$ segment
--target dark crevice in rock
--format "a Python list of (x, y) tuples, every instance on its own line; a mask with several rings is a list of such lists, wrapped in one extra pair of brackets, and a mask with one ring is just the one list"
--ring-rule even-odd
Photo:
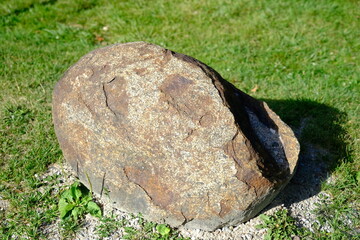
[(203, 115), (199, 118), (198, 122), (200, 126), (201, 124), (201, 122), (203, 118), (205, 115)]
[(201, 115), (198, 121), (198, 124), (201, 126), (205, 125), (202, 123), (202, 122), (204, 118), (204, 117), (208, 115), (208, 113), (204, 113), (206, 114)]
[(187, 136), (183, 139), (184, 141), (190, 138), (197, 129), (195, 128), (196, 129), (191, 129), (187, 134)]
[[(243, 132), (245, 137), (250, 141), (251, 145), (259, 154), (257, 164), (264, 177), (265, 177), (274, 182), (283, 182), (289, 175), (290, 171), (283, 147), (278, 134), (278, 128), (272, 119), (268, 115), (263, 103), (238, 90), (235, 86), (223, 79), (220, 74), (203, 63), (189, 56), (174, 52), (171, 52), (174, 57), (198, 66), (202, 69), (207, 76), (212, 79), (214, 85), (218, 91), (224, 105), (228, 107), (233, 114), (238, 128)], [(273, 152), (275, 149), (276, 153)]]
[[(152, 198), (146, 190), (145, 188), (144, 188), (139, 184), (135, 182), (130, 179), (126, 170), (126, 168), (123, 168), (124, 175), (125, 175), (128, 181), (134, 184), (143, 190), (145, 193), (149, 198), (152, 203), (153, 201), (153, 199)], [(156, 205), (155, 202), (154, 205)]]
[[(108, 95), (105, 87), (105, 83), (102, 84), (102, 88), (105, 98), (105, 103), (106, 107), (114, 114), (114, 116), (118, 117), (117, 116), (116, 112), (109, 106), (108, 98)], [(114, 77), (114, 79), (110, 81), (110, 82), (116, 79)]]
[(107, 84), (111, 83), (116, 80), (116, 77), (112, 78), (112, 80), (108, 81)]
[(183, 211), (184, 210), (180, 209), (180, 213), (184, 219), (183, 223), (180, 225), (184, 225), (187, 224), (193, 220), (195, 218), (190, 218), (186, 217), (186, 216)]
[(100, 197), (102, 197), (102, 195), (104, 188), (105, 182), (106, 172), (104, 172), (102, 179), (102, 181), (100, 193)]
[(76, 173), (78, 177), (80, 173), (79, 168), (79, 163), (80, 162), (76, 161)]

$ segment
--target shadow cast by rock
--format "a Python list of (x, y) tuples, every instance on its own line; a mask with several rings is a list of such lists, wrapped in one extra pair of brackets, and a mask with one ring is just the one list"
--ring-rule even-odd
[(346, 122), (346, 114), (332, 107), (309, 100), (305, 99), (297, 100), (274, 100), (262, 99), (293, 129), (300, 143), (301, 147), (297, 169), (292, 179), (289, 183), (266, 209), (269, 209), (282, 204), (286, 207), (309, 198), (319, 193), (321, 189), (321, 185), (328, 177), (333, 170), (339, 165), (341, 161), (346, 155), (346, 144), (343, 139), (346, 134), (345, 130), (341, 127), (341, 123)]

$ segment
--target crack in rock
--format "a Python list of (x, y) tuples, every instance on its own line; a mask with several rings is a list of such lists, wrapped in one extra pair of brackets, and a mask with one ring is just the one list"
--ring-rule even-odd
[(112, 112), (114, 116), (118, 117), (116, 113), (109, 105), (108, 100), (108, 96), (105, 86), (105, 84), (107, 84), (115, 80), (117, 78), (112, 79), (110, 82), (106, 83), (102, 83), (102, 90), (104, 94), (105, 98), (105, 104), (108, 109)]
[(148, 197), (149, 198), (152, 203), (153, 201), (153, 200), (151, 196), (149, 194), (145, 188), (144, 188), (139, 184), (130, 179), (127, 173), (126, 168), (123, 168), (124, 175), (125, 175), (128, 181), (134, 184), (138, 187), (142, 189)]

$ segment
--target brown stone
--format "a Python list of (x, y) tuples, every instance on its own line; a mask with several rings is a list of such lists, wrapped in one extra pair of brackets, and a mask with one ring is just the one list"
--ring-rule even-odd
[(115, 201), (119, 209), (133, 213), (141, 212), (146, 219), (167, 223), (173, 226), (181, 226), (210, 230), (229, 225), (235, 225), (251, 218), (270, 202), (292, 177), (296, 164), (299, 151), (299, 145), (290, 128), (263, 102), (257, 100), (242, 92), (221, 77), (216, 71), (195, 59), (148, 43), (138, 42), (134, 43), (118, 44), (96, 50), (86, 55), (70, 68), (56, 85), (53, 96), (53, 116), (56, 133), (65, 158), (76, 171), (81, 181), (96, 193), (104, 195), (106, 189), (109, 193), (109, 197)]

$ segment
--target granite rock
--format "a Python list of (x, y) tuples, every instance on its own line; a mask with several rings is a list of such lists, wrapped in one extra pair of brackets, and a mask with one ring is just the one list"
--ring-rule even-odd
[(211, 231), (223, 226), (236, 225), (253, 217), (267, 205), (287, 183), (294, 173), (299, 153), (299, 145), (291, 129), (263, 102), (259, 101), (244, 93), (225, 80), (214, 70), (196, 59), (144, 42), (117, 44), (95, 50), (86, 55), (68, 70), (57, 84), (53, 94), (53, 118), (56, 134), (65, 158), (76, 172), (80, 180), (98, 194), (114, 201), (119, 209), (131, 213), (142, 213), (146, 219), (169, 224), (174, 227), (183, 225), (188, 228), (196, 228)]

